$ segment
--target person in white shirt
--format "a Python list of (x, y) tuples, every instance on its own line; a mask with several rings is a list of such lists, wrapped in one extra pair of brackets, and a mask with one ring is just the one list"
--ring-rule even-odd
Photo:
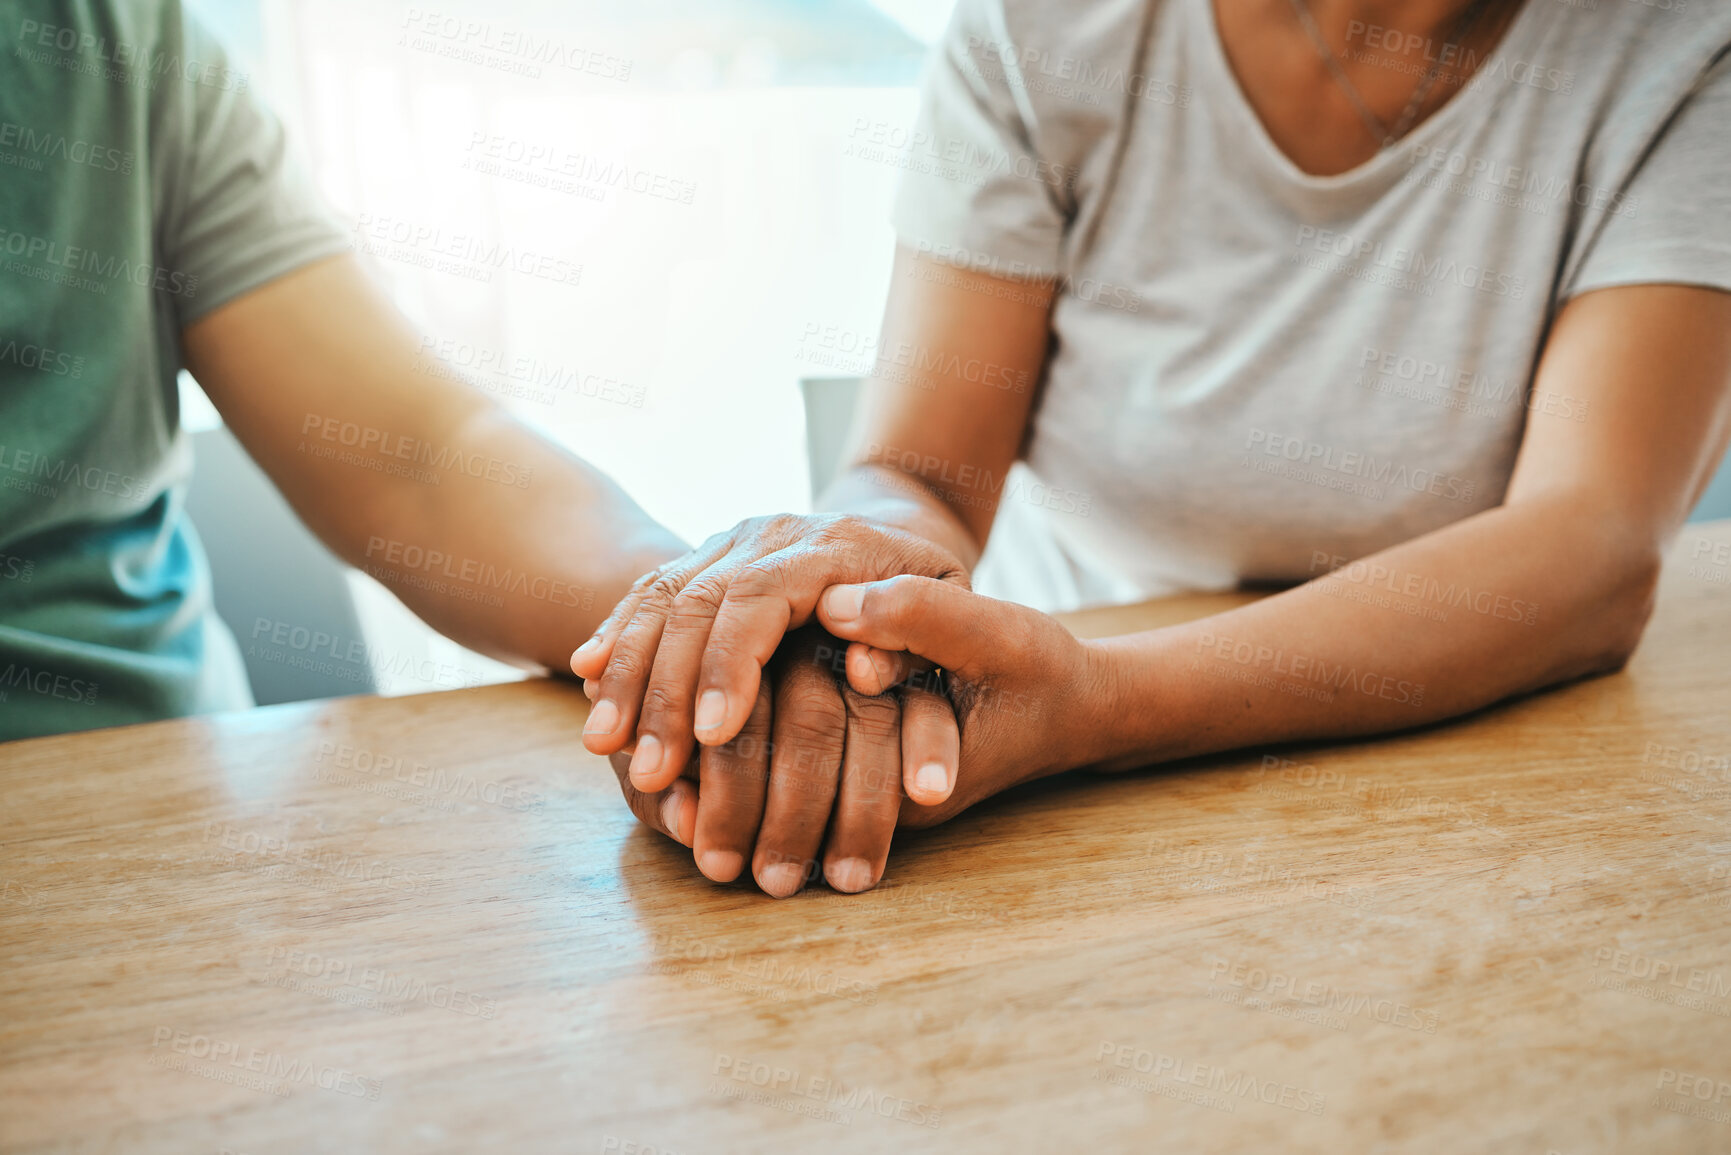
[[(784, 629), (812, 619), (856, 645), (846, 660), (855, 689), (872, 693), (902, 676), (902, 651), (943, 667), (962, 729), (958, 757), (908, 766), (902, 824), (928, 824), (1019, 781), (1075, 767), (1124, 767), (1258, 744), (1386, 732), (1433, 722), (1625, 663), (1643, 633), (1663, 551), (1710, 480), (1731, 429), (1731, 6), (1493, 0), (962, 0), (934, 64), (905, 156), (894, 277), (855, 465), (826, 496), (826, 508), (923, 536), (964, 560), (978, 589), (907, 576), (796, 600), (776, 596), (790, 576), (860, 549), (845, 522), (784, 520), (773, 540), (745, 530), (666, 568), (663, 597), (630, 599), (573, 662), (617, 725), (585, 736), (591, 750), (610, 754), (639, 738), (628, 773), (638, 790), (672, 789), (693, 746), (723, 746), (746, 720), (761, 659)], [(1042, 611), (1249, 585), (1288, 587), (1273, 597), (1190, 625), (1080, 643)], [(659, 620), (683, 582), (695, 583), (707, 608), (662, 637), (632, 623)], [(731, 784), (704, 780), (697, 808), (731, 803)]]

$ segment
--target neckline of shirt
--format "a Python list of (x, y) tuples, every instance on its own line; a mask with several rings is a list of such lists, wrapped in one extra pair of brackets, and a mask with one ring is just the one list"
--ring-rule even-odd
[(1393, 146), (1380, 151), (1357, 166), (1336, 174), (1312, 174), (1304, 170), (1274, 141), (1262, 119), (1248, 99), (1226, 55), (1212, 0), (1188, 0), (1195, 38), (1199, 39), (1207, 81), (1220, 95), (1220, 101), (1263, 160), (1285, 182), (1306, 190), (1325, 191), (1348, 189), (1379, 180), (1392, 172), (1404, 172), (1409, 166), (1411, 149), (1445, 135), (1453, 124), (1490, 98), (1493, 64), (1508, 55), (1531, 60), (1531, 47), (1537, 43), (1545, 26), (1540, 10), (1559, 7), (1544, 0), (1524, 0), (1511, 26), (1493, 50), (1485, 55), (1465, 86)]

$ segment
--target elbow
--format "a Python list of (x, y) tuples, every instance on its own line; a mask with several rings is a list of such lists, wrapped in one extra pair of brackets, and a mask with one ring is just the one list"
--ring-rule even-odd
[(1662, 555), (1656, 543), (1609, 552), (1601, 571), (1604, 577), (1596, 597), (1591, 598), (1576, 626), (1589, 651), (1587, 657), (1591, 674), (1611, 673), (1622, 669), (1634, 655), (1654, 610), (1662, 565)]

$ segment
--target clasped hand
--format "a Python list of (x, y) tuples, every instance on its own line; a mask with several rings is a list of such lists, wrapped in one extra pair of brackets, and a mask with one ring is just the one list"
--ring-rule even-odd
[(882, 876), (895, 827), (931, 825), (1018, 781), (1077, 765), (1075, 696), (1096, 676), (1083, 646), (1046, 614), (971, 594), (962, 565), (948, 552), (914, 534), (854, 516), (785, 516), (749, 520), (640, 579), (571, 662), (593, 704), (582, 740), (591, 753), (610, 756), (629, 807), (642, 822), (691, 848), (702, 874), (721, 883), (738, 878), (748, 860), (759, 887), (777, 898), (794, 894), (821, 869), (831, 887), (849, 894), (871, 888)]

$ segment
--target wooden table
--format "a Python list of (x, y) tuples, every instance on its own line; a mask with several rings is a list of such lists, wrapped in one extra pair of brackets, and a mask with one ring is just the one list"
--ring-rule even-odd
[[(1685, 530), (1642, 649), (1627, 671), (1394, 739), (1218, 758), (1161, 772), (1046, 782), (899, 841), (884, 886), (858, 897), (814, 889), (786, 902), (700, 879), (684, 851), (633, 823), (607, 766), (581, 751), (582, 695), (551, 683), (308, 704), (0, 746), (0, 1147), (7, 1151), (336, 1152), (1174, 1151), (1727, 1152), (1731, 1140), (1731, 522)], [(1115, 632), (1219, 609), (1235, 600), (1213, 597), (1078, 616), (1080, 633)]]

